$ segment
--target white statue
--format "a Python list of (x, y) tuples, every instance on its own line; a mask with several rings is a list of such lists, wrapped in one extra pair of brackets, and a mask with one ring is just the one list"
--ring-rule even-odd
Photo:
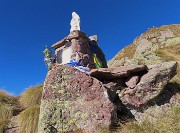
[(72, 18), (70, 23), (71, 27), (70, 32), (75, 30), (79, 30), (80, 32), (80, 17), (78, 15), (78, 13), (77, 15), (74, 11), (72, 14)]

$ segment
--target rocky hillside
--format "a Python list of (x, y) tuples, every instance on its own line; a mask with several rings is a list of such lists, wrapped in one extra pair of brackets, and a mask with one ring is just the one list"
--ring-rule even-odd
[(177, 61), (177, 74), (170, 81), (165, 87), (165, 88), (159, 95), (159, 96), (154, 99), (154, 103), (150, 103), (153, 104), (142, 112), (138, 112), (137, 110), (133, 110), (133, 114), (135, 115), (136, 122), (130, 122), (126, 123), (123, 127), (123, 131), (126, 130), (126, 132), (137, 133), (141, 132), (142, 133), (151, 133), (158, 132), (156, 133), (165, 132), (171, 132), (176, 133), (180, 132), (180, 128), (178, 123), (180, 122), (178, 119), (180, 116), (180, 66), (180, 24), (174, 25), (168, 25), (149, 29), (134, 40), (132, 44), (124, 48), (120, 51), (117, 54), (113, 59), (108, 62), (108, 67), (114, 67), (125, 66), (129, 64), (143, 64), (147, 65), (160, 64), (167, 61)]
[(152, 64), (163, 62), (161, 57), (156, 54), (155, 51), (156, 51), (163, 48), (172, 46), (177, 45), (176, 48), (179, 44), (180, 46), (180, 24), (175, 24), (173, 25), (167, 25), (155, 28), (148, 29), (146, 32), (142, 34), (133, 41), (133, 43), (128, 46), (124, 48), (112, 59), (108, 62), (108, 66), (111, 67), (117, 67), (128, 63), (132, 64), (138, 64), (138, 63), (147, 65)]
[[(174, 116), (165, 118), (175, 125), (173, 129), (178, 127), (175, 122), (179, 123), (179, 121), (171, 121), (174, 117), (179, 116), (178, 109), (179, 111), (178, 82), (178, 74), (176, 73), (177, 67), (177, 59), (167, 59), (163, 57), (165, 51), (173, 53), (167, 50), (168, 47), (172, 47), (177, 50), (176, 53), (178, 53), (177, 49), (179, 45), (179, 39), (176, 26), (166, 29), (167, 26), (154, 29), (151, 29), (137, 38), (135, 40), (133, 44), (125, 48), (110, 62), (111, 68), (100, 68), (92, 70), (89, 75), (81, 72), (72, 67), (59, 65), (54, 66), (52, 70), (48, 72), (44, 85), (41, 102), (39, 122), (38, 132), (55, 132), (53, 133), (64, 132), (100, 133), (107, 132), (136, 132), (133, 128), (139, 127), (140, 128), (137, 132), (144, 132), (139, 125), (143, 126), (145, 132), (147, 131), (144, 125), (138, 123), (144, 123), (149, 112), (153, 115), (152, 111), (158, 108), (165, 110), (164, 115), (175, 114)], [(169, 82), (176, 74), (176, 80), (172, 80), (169, 84)], [(158, 121), (159, 117), (153, 117), (151, 118)], [(157, 129), (152, 130), (152, 132), (156, 132), (160, 126), (157, 126)], [(165, 120), (159, 120), (159, 124)], [(126, 122), (122, 127), (120, 125), (124, 122)], [(162, 127), (162, 131), (164, 131), (165, 127)], [(129, 119), (133, 122), (127, 122)]]
[(94, 69), (87, 73), (81, 72), (74, 67), (56, 64), (47, 74), (44, 85), (39, 85), (35, 87), (31, 87), (19, 96), (15, 97), (8, 95), (5, 91), (0, 91), (0, 133), (158, 133), (167, 132), (180, 133), (180, 66), (180, 25), (169, 25), (150, 29), (135, 39), (133, 43), (120, 51), (109, 63), (109, 68), (102, 68)]
[[(180, 24), (176, 24), (172, 25), (167, 25), (155, 28), (148, 29), (145, 33), (142, 34), (133, 41), (134, 42), (117, 53), (117, 54), (113, 59), (108, 62), (108, 66), (111, 67), (116, 67), (129, 64), (139, 64), (152, 65), (160, 63), (167, 61), (176, 61), (177, 63), (177, 73), (175, 77), (171, 80), (169, 85), (167, 86), (170, 88), (174, 88), (174, 87), (179, 89), (180, 87), (178, 87), (180, 83), (180, 32)], [(169, 87), (171, 83), (172, 87)]]

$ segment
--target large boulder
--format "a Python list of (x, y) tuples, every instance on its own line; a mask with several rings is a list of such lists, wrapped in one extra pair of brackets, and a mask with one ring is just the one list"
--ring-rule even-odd
[(100, 81), (84, 73), (80, 72), (74, 68), (66, 66), (56, 65), (52, 70), (48, 72), (44, 85), (44, 88), (42, 96), (41, 103), (39, 122), (39, 126), (38, 133), (48, 133), (73, 132), (79, 130), (83, 131), (87, 133), (92, 133), (96, 131), (98, 127), (102, 127), (109, 128), (113, 122), (113, 119), (115, 108), (113, 104), (109, 99), (106, 88), (102, 84)]
[(121, 91), (119, 91), (119, 95), (118, 93), (120, 99), (123, 103), (124, 104), (130, 106), (139, 107), (146, 104), (153, 99), (158, 96), (170, 79), (174, 77), (176, 73), (176, 71), (177, 63), (174, 61), (170, 61), (172, 62), (165, 62), (161, 64), (155, 65), (149, 67), (148, 73), (142, 76), (139, 83), (133, 88), (127, 87), (129, 88), (124, 89)]

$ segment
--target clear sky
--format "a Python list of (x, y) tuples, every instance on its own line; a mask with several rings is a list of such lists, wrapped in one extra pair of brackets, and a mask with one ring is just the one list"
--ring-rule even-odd
[(71, 14), (74, 11), (78, 13), (81, 19), (81, 30), (85, 32), (88, 35), (98, 34), (99, 38), (99, 45), (105, 53), (107, 61), (109, 60), (121, 49), (125, 46), (131, 44), (135, 38), (148, 29), (154, 26), (157, 27), (163, 25), (180, 23), (180, 0), (0, 0), (0, 55), (1, 59), (0, 64), (0, 88), (15, 95), (18, 95), (24, 91), (27, 87), (43, 83), (47, 72), (47, 69), (43, 60), (43, 51), (46, 45), (50, 46), (54, 43), (69, 35)]

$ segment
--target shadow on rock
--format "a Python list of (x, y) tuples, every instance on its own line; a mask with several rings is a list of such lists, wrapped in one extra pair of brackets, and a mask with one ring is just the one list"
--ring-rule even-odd
[(129, 109), (124, 105), (123, 104), (120, 100), (118, 94), (117, 95), (116, 91), (121, 89), (123, 88), (119, 86), (117, 87), (112, 87), (106, 90), (108, 90), (107, 93), (108, 91), (109, 100), (114, 104), (116, 108), (112, 111), (111, 120), (112, 124), (111, 122), (110, 128), (109, 126), (110, 131), (115, 131), (121, 128), (120, 125), (120, 124), (128, 122), (130, 120), (135, 120), (134, 116), (131, 112), (130, 109)]
[(178, 92), (180, 95), (180, 84), (179, 84), (176, 82), (171, 82), (169, 83), (168, 83), (159, 95), (155, 98), (150, 101), (149, 101), (148, 105), (153, 106), (153, 105), (157, 105), (159, 106), (164, 105), (164, 104), (173, 102), (173, 98), (172, 100), (173, 96), (175, 96)]

